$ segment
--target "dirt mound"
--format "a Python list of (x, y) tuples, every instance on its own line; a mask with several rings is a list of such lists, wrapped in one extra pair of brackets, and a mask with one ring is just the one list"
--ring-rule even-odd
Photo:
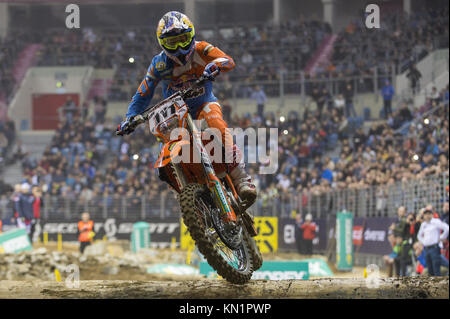
[(181, 264), (185, 263), (187, 253), (180, 251), (173, 252), (169, 250), (148, 249), (144, 249), (136, 253), (126, 251), (119, 245), (100, 242), (87, 248), (84, 255), (75, 250), (69, 250), (61, 252), (52, 250), (42, 247), (28, 251), (15, 254), (0, 254), (0, 280), (20, 280), (31, 281), (35, 280), (42, 281), (55, 280), (55, 274), (54, 270), (58, 269), (61, 274), (63, 274), (67, 266), (73, 264), (79, 267), (81, 280), (169, 280), (175, 278), (172, 276), (167, 276), (156, 274), (147, 274), (146, 270), (148, 266), (160, 263), (170, 263)]
[(207, 279), (163, 282), (159, 281), (106, 281), (100, 280), (82, 281), (79, 288), (68, 288), (61, 282), (29, 282), (3, 281), (0, 286), (0, 298), (168, 298), (185, 299), (198, 298), (202, 299), (211, 298), (237, 299), (242, 298), (342, 298), (348, 299), (383, 298), (400, 298), (419, 299), (430, 298), (449, 299), (449, 277), (406, 277), (397, 279), (381, 277), (378, 288), (367, 288), (365, 279), (333, 278), (302, 281), (294, 280), (277, 281), (253, 280), (245, 285), (233, 285), (221, 280), (211, 280)]

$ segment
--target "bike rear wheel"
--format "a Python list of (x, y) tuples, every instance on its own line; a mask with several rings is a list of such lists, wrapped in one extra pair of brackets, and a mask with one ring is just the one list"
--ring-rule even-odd
[(255, 245), (251, 242), (252, 238), (247, 233), (244, 228), (241, 244), (236, 249), (232, 250), (224, 244), (214, 227), (210, 216), (214, 213), (215, 205), (210, 196), (209, 190), (204, 186), (197, 184), (188, 184), (181, 193), (179, 200), (184, 222), (188, 229), (200, 252), (204, 255), (207, 260), (209, 265), (216, 270), (218, 274), (231, 283), (238, 284), (243, 284), (249, 281), (252, 275), (254, 269), (253, 260)]

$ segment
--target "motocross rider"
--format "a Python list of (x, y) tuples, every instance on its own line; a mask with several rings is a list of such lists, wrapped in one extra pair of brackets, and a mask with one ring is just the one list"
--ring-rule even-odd
[[(133, 117), (139, 116), (148, 106), (153, 96), (156, 86), (161, 82), (163, 86), (163, 97), (167, 98), (178, 90), (185, 89), (202, 75), (213, 81), (215, 76), (221, 72), (226, 72), (234, 68), (235, 64), (232, 58), (216, 47), (204, 41), (195, 41), (195, 30), (193, 24), (187, 16), (179, 12), (171, 11), (162, 16), (157, 28), (157, 39), (163, 51), (155, 56), (152, 61), (145, 77), (139, 86), (129, 105), (125, 121), (118, 126), (117, 131), (131, 133), (127, 128)], [(197, 95), (185, 100), (192, 118), (200, 120), (204, 119), (209, 127), (220, 130), (222, 137), (222, 142), (232, 143), (232, 139), (225, 139), (227, 124), (223, 118), (221, 107), (217, 99), (212, 92), (212, 84), (209, 80), (203, 86)], [(251, 205), (256, 199), (256, 188), (250, 176), (245, 172), (245, 164), (239, 160), (242, 155), (234, 143), (224, 150), (232, 150), (233, 163), (227, 164), (229, 174), (240, 197)]]

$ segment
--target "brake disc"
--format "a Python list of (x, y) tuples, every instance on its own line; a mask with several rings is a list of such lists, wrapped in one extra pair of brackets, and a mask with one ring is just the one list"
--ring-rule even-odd
[(211, 217), (213, 225), (217, 232), (220, 238), (227, 247), (233, 250), (237, 250), (241, 246), (243, 233), (242, 226), (233, 222), (227, 222), (229, 223), (224, 222), (221, 216), (219, 208), (212, 211)]

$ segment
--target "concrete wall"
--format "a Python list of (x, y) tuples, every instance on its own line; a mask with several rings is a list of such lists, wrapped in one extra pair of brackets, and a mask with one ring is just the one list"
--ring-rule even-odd
[(6, 3), (0, 3), (0, 38), (4, 38), (6, 35), (8, 31), (9, 18), (8, 11), (8, 4)]
[[(32, 95), (39, 93), (78, 93), (80, 96), (80, 103), (82, 103), (87, 95), (89, 89), (93, 71), (93, 67), (84, 66), (82, 67), (35, 67), (28, 70), (15, 96), (11, 102), (9, 107), (8, 114), (15, 121), (16, 127), (20, 128), (20, 124), (24, 119), (31, 123), (32, 109)], [(56, 88), (56, 83), (60, 77), (65, 77), (61, 80), (65, 86), (61, 88)]]
[[(421, 87), (421, 93), (416, 97), (414, 105), (418, 106), (424, 103), (426, 94), (432, 86), (436, 86), (438, 90), (444, 88), (448, 83), (449, 59), (449, 49), (443, 49), (432, 52), (416, 64), (417, 68), (421, 73), (422, 77), (420, 81)], [(396, 91), (398, 95), (406, 98), (411, 95), (410, 88), (410, 82), (407, 77), (408, 69), (406, 71), (396, 77)]]
[(285, 20), (298, 18), (301, 16), (306, 20), (323, 20), (323, 6), (321, 1), (299, 0), (280, 0), (280, 9), (281, 23), (284, 18)]

